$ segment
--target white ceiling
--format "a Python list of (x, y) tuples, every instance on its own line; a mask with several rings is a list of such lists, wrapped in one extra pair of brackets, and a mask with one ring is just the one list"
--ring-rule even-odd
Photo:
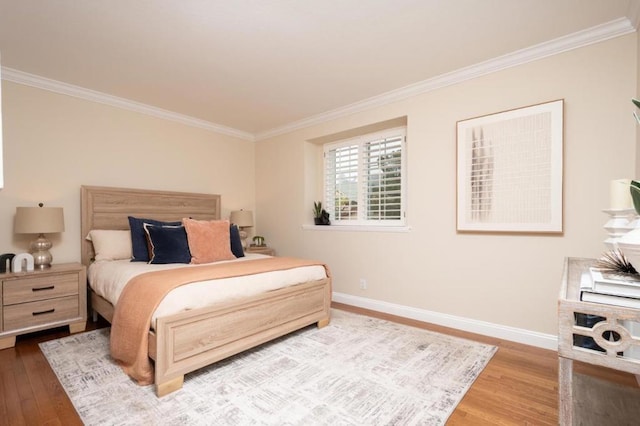
[(326, 115), (410, 86), (579, 32), (597, 33), (597, 25), (625, 22), (632, 31), (638, 23), (639, 0), (111, 0), (0, 0), (0, 50), (4, 79), (8, 71), (27, 73), (187, 116), (245, 135), (263, 135), (311, 118)]

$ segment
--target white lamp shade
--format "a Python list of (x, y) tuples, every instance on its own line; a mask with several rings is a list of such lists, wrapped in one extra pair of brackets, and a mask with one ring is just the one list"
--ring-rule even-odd
[(252, 211), (238, 210), (240, 211), (232, 211), (230, 215), (230, 222), (237, 225), (239, 227), (253, 227), (253, 215)]
[(65, 231), (64, 223), (63, 208), (57, 207), (17, 207), (16, 211), (14, 227), (14, 232), (21, 234), (59, 233)]

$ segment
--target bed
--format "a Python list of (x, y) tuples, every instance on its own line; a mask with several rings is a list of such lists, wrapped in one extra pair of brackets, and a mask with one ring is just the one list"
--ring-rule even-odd
[[(181, 388), (186, 374), (248, 349), (312, 324), (322, 327), (330, 322), (331, 277), (326, 277), (204, 307), (159, 317), (155, 321), (155, 326), (148, 331), (148, 355), (154, 364), (154, 383), (157, 395), (161, 397)], [(93, 263), (95, 254), (92, 242), (85, 239), (91, 230), (129, 230), (128, 215), (166, 221), (177, 221), (186, 217), (198, 220), (220, 220), (221, 200), (220, 195), (88, 186), (81, 186), (81, 262), (88, 267)], [(89, 288), (91, 309), (109, 322), (113, 320), (115, 306)]]

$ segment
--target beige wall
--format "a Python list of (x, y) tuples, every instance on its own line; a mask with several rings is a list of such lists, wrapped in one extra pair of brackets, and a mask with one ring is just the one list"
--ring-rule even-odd
[[(256, 229), (280, 254), (318, 258), (327, 261), (332, 268), (336, 292), (482, 321), (556, 335), (556, 301), (564, 256), (598, 256), (603, 250), (605, 214), (601, 211), (609, 206), (609, 180), (635, 176), (637, 128), (629, 113), (629, 98), (638, 92), (639, 35), (632, 34), (485, 76), (351, 116), (262, 141), (256, 144), (169, 121), (8, 82), (2, 81), (5, 188), (0, 191), (0, 253), (25, 251), (30, 237), (12, 234), (14, 207), (38, 204), (65, 207), (66, 232), (52, 237), (54, 262), (79, 261), (79, 187), (83, 184), (215, 193), (223, 194), (223, 216), (234, 208), (256, 209)], [(458, 120), (561, 98), (565, 99), (564, 236), (461, 234), (455, 232), (455, 124)], [(320, 150), (305, 141), (403, 116), (408, 120), (409, 201), (408, 218), (411, 230), (405, 233), (303, 231), (301, 224), (311, 224), (312, 200), (321, 198), (321, 183), (316, 173)], [(368, 290), (359, 290), (359, 278), (367, 278)]]
[(13, 83), (2, 81), (3, 133), (4, 137), (5, 187), (0, 192), (0, 253), (27, 251), (30, 236), (12, 234), (15, 206), (34, 206), (43, 201), (48, 206), (64, 207), (66, 232), (52, 236), (54, 262), (80, 261), (80, 185), (90, 185), (171, 190), (222, 194), (223, 216), (227, 217), (230, 210), (242, 208), (254, 209), (254, 143), (230, 137), (137, 113)]
[[(603, 250), (605, 214), (601, 211), (609, 206), (609, 180), (634, 176), (636, 152), (635, 125), (629, 114), (629, 100), (637, 91), (638, 35), (632, 34), (495, 73), (351, 116), (258, 142), (256, 146), (256, 208), (259, 213), (258, 226), (280, 254), (319, 258), (329, 263), (334, 277), (334, 291), (460, 317), (557, 335), (556, 306), (564, 256), (597, 257)], [(560, 236), (468, 234), (456, 234), (455, 121), (561, 98), (565, 100), (564, 192), (564, 234)], [(411, 229), (408, 233), (305, 231), (300, 225), (312, 223), (311, 200), (320, 199), (319, 184), (314, 169), (317, 157), (307, 140), (402, 116), (408, 116), (408, 177), (409, 199), (408, 218)], [(360, 290), (359, 278), (367, 278), (368, 290)]]
[[(640, 99), (640, 31), (636, 31), (636, 46), (637, 50), (636, 55), (636, 75), (637, 81), (635, 95), (635, 99)], [(640, 180), (640, 125), (636, 125), (636, 161), (635, 178)], [(640, 108), (632, 107), (638, 114), (640, 117)]]

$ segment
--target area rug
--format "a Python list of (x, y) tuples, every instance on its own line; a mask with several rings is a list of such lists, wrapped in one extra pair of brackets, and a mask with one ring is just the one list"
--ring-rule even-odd
[(87, 425), (402, 425), (443, 425), (496, 351), (496, 347), (334, 309), (330, 325), (321, 329), (311, 326), (264, 345), (185, 376), (183, 389), (158, 399), (152, 386), (141, 387), (132, 382), (110, 358), (108, 347), (109, 329), (101, 329), (42, 343), (40, 347), (83, 421)]

